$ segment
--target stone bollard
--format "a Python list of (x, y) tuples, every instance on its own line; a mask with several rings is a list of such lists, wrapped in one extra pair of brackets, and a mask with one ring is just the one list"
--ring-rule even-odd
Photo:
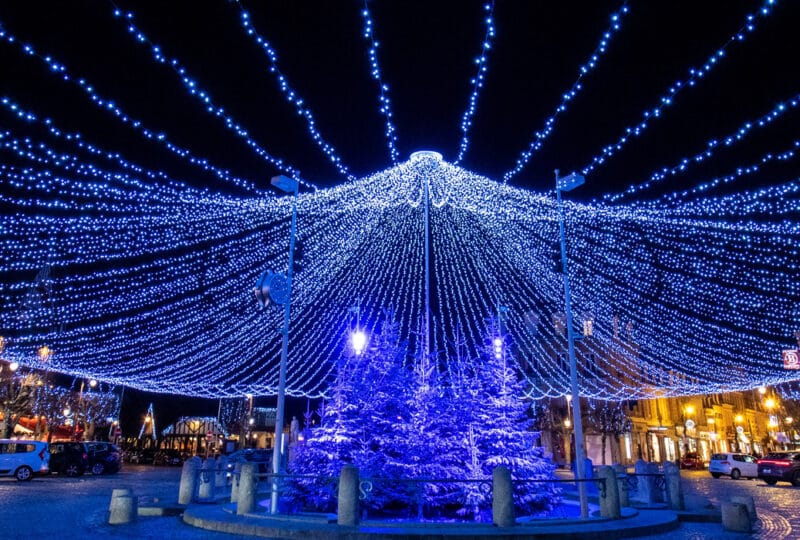
[(735, 532), (751, 532), (752, 525), (746, 504), (734, 502), (722, 502), (721, 509), (722, 524), (724, 530)]
[(659, 503), (664, 502), (663, 494), (657, 483), (656, 475), (659, 475), (659, 465), (654, 462), (647, 463), (647, 473), (652, 476), (646, 477), (649, 485), (649, 497), (647, 501), (649, 503)]
[(234, 466), (231, 479), (231, 496), (230, 503), (236, 503), (238, 498), (238, 493), (240, 481), (241, 463), (237, 462)]
[(239, 483), (237, 494), (237, 515), (244, 515), (254, 511), (256, 502), (257, 481), (256, 474), (256, 463), (243, 463), (241, 469)]
[(339, 479), (338, 494), (337, 521), (338, 525), (347, 526), (358, 526), (359, 516), (359, 473), (357, 468), (351, 465), (345, 465), (341, 470)]
[(215, 483), (215, 487), (217, 491), (224, 489), (227, 485), (228, 461), (227, 456), (222, 455), (217, 461), (216, 468)]
[(185, 461), (183, 465), (180, 483), (178, 503), (184, 505), (193, 503), (197, 489), (198, 471), (201, 465), (201, 459), (195, 456)]
[(670, 510), (685, 510), (685, 504), (681, 481), (680, 470), (673, 462), (666, 462), (664, 465), (664, 475), (668, 502)]
[(214, 491), (216, 471), (215, 470), (216, 463), (214, 458), (208, 458), (203, 464), (202, 470), (200, 476), (199, 483), (198, 498), (202, 500), (214, 499)]
[(129, 488), (116, 488), (112, 490), (111, 499), (109, 507), (109, 512), (113, 505), (113, 499), (117, 497), (124, 496), (133, 496), (132, 490)]
[(127, 495), (121, 495), (116, 497), (112, 497), (110, 505), (109, 524), (113, 525), (120, 524), (125, 524), (129, 523), (135, 519), (138, 512), (137, 498), (129, 494)]
[(620, 500), (620, 507), (630, 507), (629, 489), (627, 481), (627, 471), (625, 467), (620, 464), (615, 464), (612, 466), (617, 477), (618, 492)]
[(752, 525), (757, 521), (757, 514), (755, 506), (753, 496), (740, 495), (738, 496), (731, 496), (730, 500), (734, 503), (744, 504), (748, 510), (748, 514)]
[(644, 475), (648, 474), (648, 464), (644, 460), (640, 459), (636, 461), (634, 467), (635, 473), (637, 476), (637, 499), (643, 502), (650, 502), (651, 495), (650, 494), (651, 490), (655, 487), (651, 477), (637, 475)]
[(614, 469), (609, 466), (600, 466), (597, 470), (597, 478), (605, 480), (605, 497), (600, 497), (600, 512), (602, 517), (613, 519), (621, 518), (620, 499), (617, 481), (617, 475)]
[(493, 525), (501, 527), (510, 527), (515, 525), (515, 517), (513, 495), (513, 489), (510, 470), (504, 466), (498, 466), (493, 469), (492, 476), (492, 503)]

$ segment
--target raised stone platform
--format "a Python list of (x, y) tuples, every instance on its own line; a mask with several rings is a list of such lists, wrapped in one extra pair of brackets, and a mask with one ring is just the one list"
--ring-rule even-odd
[(342, 526), (330, 522), (329, 517), (324, 515), (292, 516), (273, 516), (266, 514), (251, 514), (239, 516), (222, 505), (193, 505), (188, 506), (183, 515), (184, 522), (193, 526), (214, 531), (268, 538), (298, 538), (318, 540), (342, 539), (355, 540), (420, 540), (454, 538), (461, 540), (477, 540), (483, 538), (525, 540), (563, 539), (585, 540), (589, 538), (609, 540), (664, 533), (675, 529), (680, 525), (676, 512), (664, 510), (640, 510), (624, 509), (622, 519), (613, 520), (594, 518), (586, 520), (562, 519), (529, 522), (510, 527), (497, 527), (490, 524), (470, 523), (408, 523), (373, 521), (367, 520), (354, 527)]

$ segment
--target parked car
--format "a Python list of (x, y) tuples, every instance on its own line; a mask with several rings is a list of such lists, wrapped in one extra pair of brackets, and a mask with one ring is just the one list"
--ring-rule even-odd
[(121, 453), (119, 448), (112, 443), (100, 441), (91, 441), (84, 443), (86, 445), (90, 463), (90, 469), (93, 474), (112, 474), (118, 472), (121, 467)]
[(739, 477), (754, 478), (758, 478), (758, 469), (757, 458), (749, 454), (737, 453), (716, 453), (711, 456), (708, 469), (713, 478), (719, 478), (723, 475), (729, 476), (736, 481)]
[(264, 449), (255, 449), (249, 448), (234, 452), (228, 455), (228, 470), (232, 473), (236, 463), (241, 463), (250, 462), (257, 464), (257, 474), (268, 474), (272, 472), (271, 466), (272, 460), (272, 451)]
[(50, 459), (49, 466), (50, 473), (57, 473), (72, 477), (83, 475), (90, 467), (89, 455), (85, 444), (81, 442), (65, 441), (56, 441), (49, 444)]
[(128, 462), (134, 464), (153, 464), (154, 459), (156, 451), (153, 449), (131, 449), (126, 454)]
[(780, 481), (790, 482), (794, 487), (800, 487), (800, 451), (793, 451), (791, 452), (779, 452), (771, 453), (758, 460), (758, 478), (763, 479), (768, 485), (773, 485)]
[(698, 453), (694, 452), (688, 452), (680, 461), (680, 469), (705, 469), (705, 464), (703, 460)]
[(0, 439), (0, 476), (13, 476), (19, 481), (30, 481), (35, 474), (48, 474), (50, 454), (46, 442), (31, 440), (18, 440)]
[(183, 456), (179, 450), (169, 449), (157, 451), (154, 455), (153, 462), (154, 465), (180, 466), (183, 464), (184, 460)]

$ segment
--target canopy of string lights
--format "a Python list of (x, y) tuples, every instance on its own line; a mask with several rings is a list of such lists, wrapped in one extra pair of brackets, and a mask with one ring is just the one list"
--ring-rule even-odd
[[(57, 49), (45, 50), (1, 24), (2, 51), (80, 100), (163, 158), (131, 157), (91, 133), (91, 125), (42, 113), (28, 96), (7, 94), (0, 98), (0, 175), (2, 211), (0, 321), (8, 361), (151, 391), (209, 397), (275, 394), (277, 390), (283, 310), (257, 307), (252, 288), (263, 271), (286, 272), (292, 198), (265, 191), (264, 184), (198, 153), (162, 130), (152, 116), (114, 98), (103, 80), (92, 81), (60, 59)], [(563, 278), (559, 264), (559, 213), (552, 190), (533, 190), (514, 183), (557, 126), (632, 15), (627, 1), (614, 9), (568, 90), (509, 170), (493, 179), (471, 171), (465, 162), (496, 35), (494, 2), (482, 5), (482, 23), (467, 106), (460, 118), (458, 150), (450, 161), (435, 151), (417, 152), (404, 161), (398, 149), (398, 130), (376, 36), (380, 29), (366, 2), (360, 14), (369, 71), (375, 85), (388, 153), (387, 167), (369, 175), (356, 176), (327, 138), (257, 22), (242, 3), (234, 3), (243, 34), (257, 48), (282, 97), (297, 114), (316, 149), (343, 180), (323, 188), (257, 141), (242, 119), (216, 101), (199, 76), (138, 25), (134, 12), (111, 4), (109, 16), (136, 48), (143, 48), (161, 76), (175, 77), (186, 100), (199, 105), (198, 114), (218, 122), (231, 141), (249, 150), (266, 172), (294, 177), (301, 185), (297, 201), (298, 264), (292, 287), (286, 392), (296, 396), (324, 396), (340, 356), (350, 354), (351, 334), (358, 329), (361, 349), (390, 310), (411, 355), (429, 352), (441, 370), (451, 369), (453, 358), (476, 358), (499, 328), (532, 398), (569, 394)], [(800, 325), (800, 181), (790, 176), (750, 185), (745, 181), (768, 165), (794, 160), (799, 139), (728, 170), (670, 191), (664, 184), (797, 113), (800, 94), (765, 104), (760, 111), (636, 182), (590, 201), (565, 200), (567, 251), (576, 329), (584, 334), (577, 346), (581, 395), (606, 399), (627, 399), (729, 391), (781, 384), (791, 391), (800, 371), (783, 369), (781, 350), (791, 348)], [(589, 177), (669, 113), (680, 94), (689, 93), (725, 62), (731, 46), (743, 46), (778, 7), (768, 0), (740, 19), (717, 47), (678, 78), (622, 134), (576, 169)], [(158, 164), (167, 157), (192, 172), (176, 175)], [(194, 175), (213, 179), (213, 188), (185, 178)], [(53, 350), (45, 361), (35, 353), (44, 345)], [(657, 197), (639, 196), (660, 185)]]

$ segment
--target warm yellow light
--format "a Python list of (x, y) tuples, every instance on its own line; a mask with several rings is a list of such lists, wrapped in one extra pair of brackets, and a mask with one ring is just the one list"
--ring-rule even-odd
[(571, 421), (569, 419), (565, 419), (564, 422), (564, 426), (568, 428), (571, 427)]
[(784, 421), (785, 421), (786, 424), (792, 424), (793, 422), (793, 417), (786, 417)]
[(92, 388), (95, 388), (97, 385), (98, 384), (97, 380), (93, 379), (92, 378), (89, 382), (89, 386)]
[(738, 413), (735, 417), (735, 422), (737, 423), (741, 423), (745, 420), (744, 419), (743, 415), (739, 414)]
[(771, 409), (775, 407), (776, 403), (774, 399), (772, 398), (767, 398), (764, 403), (765, 407), (769, 409)]
[(14, 361), (9, 364), (9, 368), (12, 372), (16, 371), (19, 367), (19, 363), (15, 361)]
[(40, 358), (40, 359), (45, 360), (50, 356), (52, 351), (47, 345), (40, 347), (37, 352), (37, 353)]
[(685, 411), (687, 415), (693, 415), (695, 412), (695, 407), (692, 405), (688, 405), (685, 407)]
[(146, 422), (144, 423), (149, 423), (151, 420), (150, 416), (146, 416), (144, 420)]
[(758, 388), (758, 392), (763, 395), (766, 394), (767, 390), (768, 389), (764, 386), (762, 386)]
[(768, 426), (772, 428), (774, 428), (778, 426), (778, 425), (777, 421), (771, 419), (768, 423)]
[(713, 418), (708, 418), (707, 420), (707, 424), (710, 425), (714, 425), (715, 423), (715, 419)]

